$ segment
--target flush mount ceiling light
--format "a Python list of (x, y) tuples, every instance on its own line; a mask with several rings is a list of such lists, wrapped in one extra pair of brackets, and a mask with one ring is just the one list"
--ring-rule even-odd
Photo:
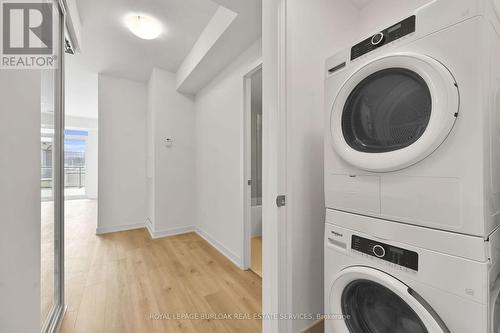
[(149, 40), (154, 39), (158, 37), (162, 31), (161, 24), (155, 19), (149, 16), (133, 14), (125, 17), (125, 24), (133, 34), (140, 38)]

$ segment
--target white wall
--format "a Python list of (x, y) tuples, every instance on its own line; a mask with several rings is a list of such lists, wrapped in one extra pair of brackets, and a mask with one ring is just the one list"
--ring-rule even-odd
[(155, 127), (153, 107), (154, 97), (157, 93), (153, 86), (157, 85), (151, 77), (148, 83), (147, 111), (146, 124), (146, 131), (147, 135), (146, 142), (147, 147), (146, 152), (147, 195), (147, 218), (146, 223), (150, 231), (153, 231), (155, 212), (155, 186), (154, 182), (155, 160)]
[[(98, 122), (97, 118), (90, 118), (74, 116), (69, 115), (65, 115), (65, 127), (70, 129), (83, 130), (97, 129), (98, 127)], [(43, 114), (42, 117), (44, 117)]]
[(0, 332), (40, 332), (40, 261), (41, 237), (40, 192), (40, 114), (41, 99), (40, 72), (23, 70), (0, 70), (0, 219), (1, 223), (0, 246)]
[(243, 53), (226, 69), (196, 95), (195, 110), (196, 108), (195, 127), (196, 153), (196, 203), (194, 207), (196, 211), (196, 225), (204, 236), (214, 240), (222, 251), (234, 261), (241, 266), (243, 262), (243, 186), (247, 186), (243, 181), (243, 78), (246, 74), (259, 65), (261, 57), (261, 41), (259, 40)]
[[(148, 178), (148, 217), (152, 222), (153, 233), (155, 237), (163, 236), (193, 229), (195, 223), (194, 214), (194, 105), (193, 98), (176, 92), (175, 74), (155, 68), (152, 73), (148, 86)], [(167, 138), (173, 139), (172, 147), (167, 147), (165, 143)]]
[[(287, 7), (287, 123), (287, 193), (288, 197), (287, 222), (291, 229), (291, 235), (289, 249), (292, 262), (291, 271), (292, 309), (293, 313), (323, 313), (323, 241), (325, 208), (323, 186), (323, 147), (324, 113), (324, 60), (339, 50), (349, 46), (357, 34), (358, 13), (349, 0), (287, 0)], [(304, 321), (293, 321), (292, 332), (298, 332), (311, 323)]]
[(99, 102), (98, 179), (98, 232), (104, 232), (144, 226), (146, 218), (146, 126), (147, 88), (145, 83), (103, 75), (99, 75)]
[(82, 64), (83, 56), (79, 54), (70, 56), (69, 54), (65, 58), (65, 99), (66, 103), (65, 108), (65, 112), (67, 116), (81, 117), (85, 118), (98, 119), (98, 74), (89, 70)]

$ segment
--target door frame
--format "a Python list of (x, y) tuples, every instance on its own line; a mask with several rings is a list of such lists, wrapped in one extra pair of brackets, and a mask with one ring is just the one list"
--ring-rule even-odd
[(66, 16), (67, 12), (64, 0), (57, 0), (52, 3), (58, 6), (57, 11), (59, 15), (59, 58), (58, 85), (55, 86), (59, 93), (56, 101), (59, 112), (54, 112), (54, 144), (53, 157), (56, 162), (53, 167), (54, 169), (53, 189), (54, 211), (54, 223), (55, 227), (54, 234), (55, 250), (54, 269), (59, 272), (54, 281), (54, 302), (44, 323), (41, 328), (42, 333), (51, 333), (58, 332), (65, 314), (66, 309), (64, 292), (65, 290), (65, 282), (64, 229), (64, 139), (65, 117), (65, 50), (64, 46), (65, 42)]
[(262, 60), (259, 60), (259, 64), (253, 67), (243, 78), (243, 85), (244, 89), (243, 96), (243, 100), (244, 104), (243, 109), (243, 212), (244, 216), (243, 221), (243, 269), (248, 270), (251, 265), (251, 221), (252, 223), (251, 214), (251, 184), (247, 183), (251, 180), (251, 107), (251, 81), (254, 74), (263, 69)]
[[(263, 27), (262, 37), (264, 70), (263, 71), (263, 181), (262, 189), (263, 233), (263, 290), (262, 294), (263, 302), (263, 333), (287, 333), (292, 331), (292, 320), (289, 315), (292, 311), (292, 266), (293, 262), (291, 256), (291, 227), (287, 225), (287, 216), (290, 210), (287, 189), (287, 18), (287, 0), (271, 0), (263, 2)], [(278, 195), (285, 195), (285, 205), (278, 208), (277, 199)]]

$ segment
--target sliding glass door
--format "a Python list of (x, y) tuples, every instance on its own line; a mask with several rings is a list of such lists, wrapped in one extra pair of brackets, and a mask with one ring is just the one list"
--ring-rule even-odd
[(64, 312), (64, 195), (64, 82), (64, 51), (63, 47), (65, 20), (65, 12), (61, 2), (57, 1), (51, 2), (53, 7), (53, 45), (56, 63), (55, 68), (41, 70), (41, 137), (40, 144), (41, 170), (40, 175), (41, 201), (41, 332), (54, 332), (60, 323)]

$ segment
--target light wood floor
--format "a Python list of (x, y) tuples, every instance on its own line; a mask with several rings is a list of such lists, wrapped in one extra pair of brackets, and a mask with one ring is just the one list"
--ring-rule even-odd
[(262, 237), (260, 236), (255, 236), (257, 237), (252, 237), (251, 244), (251, 270), (261, 277), (262, 277)]
[[(110, 332), (169, 332), (192, 332), (201, 333), (216, 332), (227, 333), (231, 332), (254, 333), (261, 332), (261, 319), (254, 320), (254, 314), (261, 314), (261, 279), (251, 271), (242, 271), (200, 237), (194, 233), (152, 240), (145, 229), (95, 236), (95, 201), (68, 201), (66, 208), (66, 302), (69, 307), (60, 332), (82, 332), (87, 333)], [(210, 320), (162, 319), (172, 315), (182, 316), (186, 314), (193, 316), (225, 316), (237, 314), (241, 317), (253, 319)], [(156, 319), (151, 319), (151, 315), (157, 315)]]
[(47, 201), (41, 203), (41, 281), (40, 285), (41, 295), (41, 318), (42, 322), (47, 317), (52, 305), (54, 297), (54, 211), (53, 202)]

